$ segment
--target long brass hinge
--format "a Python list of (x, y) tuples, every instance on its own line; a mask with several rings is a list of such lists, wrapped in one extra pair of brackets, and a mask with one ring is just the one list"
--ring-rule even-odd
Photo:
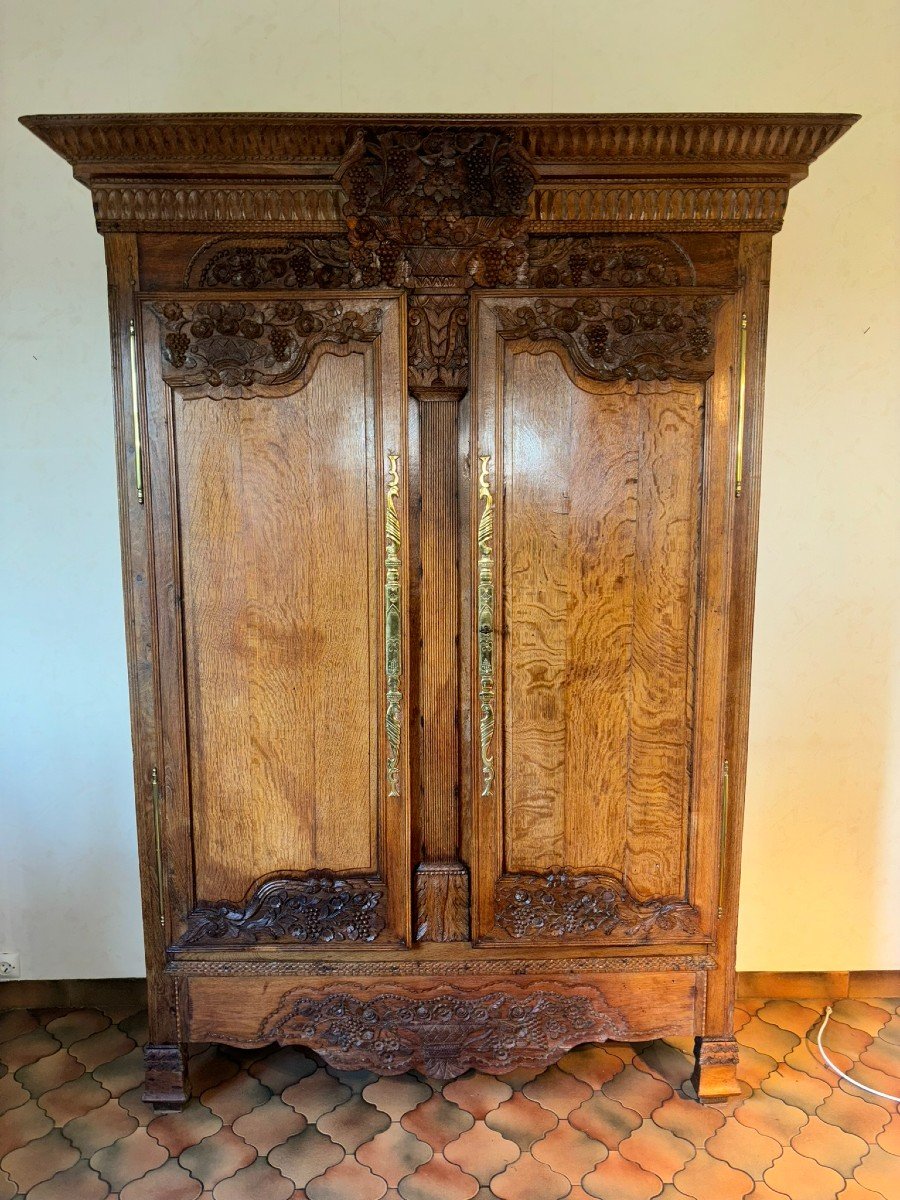
[(727, 759), (723, 765), (721, 792), (721, 798), (719, 868), (718, 919), (722, 918), (724, 911), (726, 868), (726, 858), (728, 835), (729, 797), (729, 763)]
[(161, 795), (157, 768), (153, 766), (151, 773), (151, 789), (153, 813), (159, 913), (160, 924), (165, 927), (164, 881), (161, 826)]
[(136, 334), (134, 318), (130, 318), (129, 323), (129, 340), (131, 385), (135, 481), (138, 503), (144, 504), (142, 462), (142, 453), (139, 414), (139, 403), (137, 383), (136, 350)]
[(735, 479), (735, 497), (740, 498), (742, 494), (743, 480), (744, 436), (746, 400), (747, 321), (747, 313), (743, 312), (741, 320), (739, 370), (738, 420), (736, 446)]

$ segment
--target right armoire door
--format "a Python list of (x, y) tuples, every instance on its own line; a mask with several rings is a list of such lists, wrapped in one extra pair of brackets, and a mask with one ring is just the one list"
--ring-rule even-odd
[(567, 293), (486, 295), (476, 301), (470, 458), (470, 724), (475, 940), (520, 945), (672, 945), (709, 940), (716, 917), (722, 804), (727, 801), (727, 768), (722, 760), (725, 650), (736, 392), (731, 365), (741, 319), (732, 298)]

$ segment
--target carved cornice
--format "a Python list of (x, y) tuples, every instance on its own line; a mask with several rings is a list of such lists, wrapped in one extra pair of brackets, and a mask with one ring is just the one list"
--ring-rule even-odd
[(634, 228), (637, 224), (643, 229), (690, 228), (713, 230), (778, 230), (783, 222), (791, 180), (786, 176), (780, 179), (763, 178), (758, 182), (744, 181), (736, 184), (717, 179), (687, 180), (677, 177), (663, 183), (657, 179), (646, 183), (611, 180), (598, 183), (588, 180), (574, 184), (570, 182), (540, 187), (534, 194), (530, 225), (561, 229), (571, 226), (616, 229)]
[(572, 875), (559, 871), (543, 875), (523, 874), (505, 877), (496, 884), (495, 917), (497, 925), (512, 937), (536, 940), (588, 936), (615, 940), (641, 938), (662, 932), (674, 939), (695, 934), (699, 927), (699, 911), (683, 900), (675, 898), (637, 900), (617, 878), (601, 875)]
[(585, 297), (571, 298), (526, 297), (514, 307), (498, 305), (495, 311), (503, 337), (553, 345), (564, 348), (576, 370), (588, 377), (607, 382), (622, 379), (660, 380), (668, 378), (703, 380), (713, 372), (713, 316), (720, 299), (714, 297), (650, 296)]
[(362, 303), (359, 311), (348, 309), (335, 300), (259, 302), (177, 301), (163, 301), (149, 306), (159, 321), (166, 382), (186, 388), (203, 387), (218, 395), (242, 395), (255, 384), (279, 385), (299, 377), (319, 346), (343, 346), (374, 341), (381, 329), (381, 309)]
[(480, 975), (542, 976), (558, 974), (654, 973), (699, 972), (717, 969), (716, 959), (708, 955), (641, 955), (628, 956), (561, 957), (557, 958), (483, 958), (471, 956), (461, 959), (404, 959), (324, 962), (319, 958), (311, 961), (295, 958), (288, 960), (259, 959), (201, 960), (179, 957), (169, 962), (167, 973), (185, 977), (322, 976), (355, 977), (411, 977)]
[(270, 880), (260, 886), (245, 903), (226, 901), (201, 904), (188, 915), (186, 931), (172, 949), (212, 948), (273, 943), (328, 945), (334, 943), (375, 941), (385, 924), (381, 911), (384, 898), (383, 884), (376, 878), (339, 878), (327, 872), (318, 872), (304, 877)]
[(344, 227), (340, 214), (341, 193), (334, 185), (267, 182), (215, 182), (189, 179), (168, 183), (137, 178), (133, 181), (101, 179), (92, 186), (96, 221), (101, 233), (143, 230), (155, 232), (247, 229), (261, 232), (276, 230), (280, 227), (321, 232), (338, 231)]
[(470, 1069), (497, 1074), (516, 1068), (544, 1066), (572, 1047), (583, 1042), (625, 1038), (628, 1024), (606, 1004), (601, 992), (583, 985), (547, 990), (535, 984), (525, 987), (501, 979), (482, 986), (450, 991), (435, 985), (376, 993), (367, 990), (356, 992), (344, 984), (295, 989), (284, 995), (277, 1009), (261, 1023), (255, 1045), (270, 1042), (303, 1044), (322, 1056), (333, 1067), (346, 1070), (369, 1069), (388, 1075), (417, 1070), (432, 1078), (451, 1079)]

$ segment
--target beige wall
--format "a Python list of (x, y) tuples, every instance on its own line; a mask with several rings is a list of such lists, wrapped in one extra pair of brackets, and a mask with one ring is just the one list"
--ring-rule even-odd
[(848, 969), (900, 967), (900, 712), (898, 534), (898, 261), (891, 221), (897, 218), (898, 8), (891, 0), (764, 0), (754, 3), (659, 0), (314, 0), (158, 0), (139, 6), (124, 0), (2, 0), (2, 154), (5, 196), (2, 230), (2, 504), (6, 571), (0, 597), (7, 678), (1, 699), (0, 949), (20, 949), (25, 977), (135, 975), (141, 968), (116, 517), (102, 243), (92, 226), (89, 197), (64, 164), (13, 122), (19, 113), (130, 110), (519, 111), (859, 111), (864, 118), (794, 192), (774, 251), (760, 563), (740, 961), (743, 969)]

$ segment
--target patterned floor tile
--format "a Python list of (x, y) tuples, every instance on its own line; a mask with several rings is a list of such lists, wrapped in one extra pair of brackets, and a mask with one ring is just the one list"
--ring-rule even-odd
[(753, 1189), (754, 1181), (748, 1173), (711, 1156), (706, 1150), (700, 1149), (689, 1163), (673, 1179), (674, 1184), (689, 1200), (710, 1200), (714, 1197), (718, 1200), (743, 1200)]
[(900, 1195), (900, 1160), (875, 1144), (870, 1150), (860, 1165), (853, 1173), (853, 1179), (864, 1187), (882, 1194), (887, 1200)]
[(68, 1051), (61, 1048), (54, 1053), (18, 1069), (14, 1074), (17, 1080), (33, 1098), (37, 1099), (46, 1092), (84, 1075), (86, 1069)]
[(614, 1196), (618, 1200), (652, 1200), (660, 1194), (664, 1185), (659, 1177), (623, 1157), (616, 1151), (612, 1151), (604, 1161), (592, 1172), (583, 1178), (582, 1186), (589, 1195), (604, 1200)]
[(364, 1143), (356, 1152), (356, 1159), (385, 1181), (389, 1187), (396, 1188), (401, 1180), (414, 1172), (433, 1157), (432, 1149), (397, 1123), (392, 1123), (387, 1130), (377, 1134), (373, 1139)]
[(263, 1155), (302, 1131), (307, 1125), (306, 1118), (276, 1096), (272, 1096), (269, 1100), (233, 1122), (234, 1132)]
[(731, 1166), (744, 1171), (755, 1181), (762, 1180), (765, 1172), (783, 1152), (784, 1147), (780, 1142), (736, 1121), (728, 1121), (706, 1142), (705, 1149), (707, 1153)]
[(528, 1155), (524, 1155), (492, 1180), (490, 1187), (491, 1192), (502, 1200), (560, 1200), (571, 1191), (570, 1181), (545, 1164)]
[(174, 1159), (170, 1159), (160, 1167), (152, 1170), (142, 1177), (126, 1185), (119, 1194), (122, 1200), (195, 1200), (203, 1192), (200, 1183), (195, 1179)]
[(431, 1159), (411, 1175), (402, 1180), (398, 1186), (398, 1191), (404, 1200), (473, 1200), (481, 1188), (477, 1179), (446, 1159), (442, 1155), (436, 1154)]
[(530, 1100), (535, 1102), (561, 1119), (567, 1118), (573, 1109), (577, 1108), (592, 1095), (592, 1088), (574, 1075), (563, 1071), (558, 1066), (552, 1066), (522, 1087), (523, 1094)]
[(426, 1101), (404, 1115), (401, 1119), (402, 1126), (436, 1151), (442, 1152), (448, 1143), (453, 1141), (473, 1125), (475, 1120), (471, 1113), (446, 1100), (442, 1094), (436, 1092)]
[(253, 1163), (258, 1155), (255, 1149), (249, 1146), (226, 1126), (194, 1146), (190, 1147), (179, 1156), (179, 1161), (209, 1192), (220, 1182), (234, 1175), (240, 1170)]
[(444, 1148), (444, 1157), (475, 1176), (482, 1185), (487, 1184), (520, 1157), (520, 1148), (499, 1131), (480, 1121)]
[(367, 1142), (390, 1127), (391, 1123), (390, 1117), (357, 1094), (351, 1096), (349, 1100), (319, 1118), (317, 1128), (350, 1154), (354, 1153), (358, 1147)]
[(480, 1074), (472, 1074), (450, 1082), (443, 1089), (443, 1096), (477, 1119), (482, 1119), (501, 1104), (511, 1098), (513, 1091), (510, 1085), (494, 1077)]
[(869, 1150), (868, 1144), (856, 1135), (826, 1123), (814, 1114), (807, 1123), (791, 1141), (791, 1147), (798, 1153), (836, 1171), (844, 1178), (850, 1178)]
[(620, 1143), (618, 1150), (622, 1157), (650, 1171), (666, 1183), (671, 1183), (674, 1177), (694, 1156), (696, 1151), (694, 1146), (646, 1118), (642, 1125)]
[(610, 1150), (616, 1150), (621, 1142), (642, 1124), (642, 1118), (638, 1113), (602, 1093), (597, 1093), (569, 1115), (569, 1122), (577, 1129), (603, 1144)]
[(175, 1158), (189, 1147), (195, 1145), (214, 1134), (222, 1127), (222, 1119), (201, 1104), (192, 1099), (182, 1112), (159, 1115), (154, 1117), (147, 1126), (147, 1132)]
[(290, 1047), (283, 1047), (253, 1063), (248, 1071), (274, 1094), (279, 1095), (288, 1087), (315, 1072), (317, 1065), (314, 1059), (304, 1052)]
[(234, 1175), (217, 1184), (213, 1191), (213, 1200), (275, 1200), (291, 1200), (295, 1192), (294, 1185), (264, 1159), (258, 1159), (250, 1165), (243, 1168)]
[(79, 1161), (80, 1154), (65, 1138), (59, 1130), (54, 1128), (42, 1137), (8, 1153), (0, 1162), (0, 1166), (16, 1184), (20, 1192), (26, 1193), (34, 1186), (75, 1165)]
[(110, 1194), (109, 1186), (89, 1165), (84, 1159), (79, 1159), (73, 1166), (56, 1174), (49, 1179), (37, 1185), (28, 1192), (28, 1200), (105, 1200)]
[(353, 1158), (348, 1157), (309, 1184), (305, 1192), (310, 1200), (342, 1200), (352, 1196), (356, 1200), (382, 1200), (387, 1191), (387, 1184), (384, 1179), (377, 1176), (368, 1168)]
[(271, 1091), (248, 1073), (243, 1071), (203, 1093), (200, 1097), (201, 1103), (218, 1117), (226, 1124), (232, 1124), (242, 1116), (248, 1114), (271, 1098)]
[(27, 1101), (0, 1116), (0, 1166), (8, 1154), (47, 1134), (53, 1127), (53, 1121), (32, 1101)]
[(399, 1121), (403, 1115), (429, 1098), (433, 1090), (420, 1079), (410, 1075), (403, 1075), (380, 1079), (367, 1085), (361, 1092), (364, 1100), (389, 1116), (392, 1121)]
[(110, 1098), (109, 1093), (89, 1074), (83, 1074), (81, 1077), (64, 1083), (60, 1086), (46, 1090), (39, 1098), (38, 1105), (50, 1118), (56, 1126), (60, 1127), (106, 1104)]
[(336, 1079), (323, 1068), (319, 1068), (312, 1074), (297, 1083), (285, 1088), (282, 1094), (282, 1100), (297, 1112), (302, 1114), (310, 1124), (315, 1124), (318, 1119), (347, 1101), (352, 1095), (351, 1089)]
[(825, 1167), (787, 1147), (779, 1158), (765, 1174), (764, 1180), (773, 1190), (781, 1192), (793, 1200), (834, 1200), (845, 1187), (846, 1179), (831, 1168)]
[(292, 1180), (297, 1188), (303, 1188), (312, 1180), (322, 1175), (330, 1168), (340, 1163), (345, 1157), (345, 1151), (312, 1125), (301, 1133), (289, 1139), (282, 1145), (272, 1150), (267, 1159), (286, 1177)]
[(120, 1190), (130, 1181), (138, 1179), (151, 1170), (163, 1164), (168, 1158), (168, 1152), (162, 1147), (141, 1127), (126, 1137), (94, 1153), (90, 1159), (90, 1164), (115, 1192)]
[(568, 1121), (564, 1120), (531, 1148), (535, 1158), (569, 1180), (573, 1184), (578, 1183), (609, 1155), (606, 1147), (575, 1128)]
[(516, 1093), (484, 1118), (486, 1125), (517, 1145), (522, 1152), (527, 1152), (535, 1141), (542, 1137), (558, 1124), (557, 1116), (521, 1093)]

